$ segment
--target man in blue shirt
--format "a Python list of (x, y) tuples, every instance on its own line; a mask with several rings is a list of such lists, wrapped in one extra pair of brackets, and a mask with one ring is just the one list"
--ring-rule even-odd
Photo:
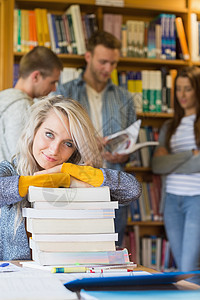
[[(136, 119), (133, 103), (133, 95), (126, 90), (113, 84), (110, 78), (111, 77), (111, 73), (117, 66), (120, 56), (121, 42), (111, 34), (103, 31), (97, 31), (90, 38), (87, 45), (87, 50), (85, 54), (86, 66), (85, 71), (76, 79), (58, 86), (56, 93), (72, 98), (78, 101), (86, 108), (97, 131), (102, 138), (101, 142), (104, 144), (107, 143), (105, 137), (109, 135), (124, 129), (131, 125)], [(123, 170), (125, 164), (129, 159), (129, 155), (112, 154), (106, 150), (102, 154), (106, 167), (120, 170)], [(116, 231), (119, 235), (118, 246), (122, 245), (123, 238), (127, 220), (127, 206), (121, 206), (116, 212), (115, 225)]]

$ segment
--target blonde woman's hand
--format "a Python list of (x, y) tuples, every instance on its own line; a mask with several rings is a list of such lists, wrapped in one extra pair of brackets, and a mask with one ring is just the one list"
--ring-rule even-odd
[(81, 188), (88, 188), (93, 187), (93, 186), (85, 182), (81, 181), (77, 179), (72, 176), (70, 176), (70, 187), (73, 188), (78, 188), (76, 187)]
[(49, 169), (40, 171), (34, 173), (34, 175), (48, 174), (52, 173), (50, 174), (55, 173), (61, 173), (62, 164), (58, 165)]

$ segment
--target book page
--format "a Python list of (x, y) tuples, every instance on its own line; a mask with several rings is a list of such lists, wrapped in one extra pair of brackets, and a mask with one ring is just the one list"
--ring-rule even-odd
[(1, 274), (0, 287), (0, 298), (6, 300), (36, 300), (34, 299), (41, 300), (78, 300), (76, 293), (74, 293), (65, 288), (59, 280), (59, 279), (52, 275), (42, 271), (37, 270), (33, 270), (29, 271), (23, 269), (19, 272), (13, 272), (5, 273)]

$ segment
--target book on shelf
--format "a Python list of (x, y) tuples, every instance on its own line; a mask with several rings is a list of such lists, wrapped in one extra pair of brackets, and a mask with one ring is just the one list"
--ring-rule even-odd
[(115, 213), (114, 209), (107, 209), (89, 210), (81, 209), (83, 210), (78, 209), (66, 210), (59, 209), (49, 210), (38, 209), (30, 208), (22, 208), (22, 213), (23, 217), (39, 219), (43, 218), (46, 219), (88, 219), (109, 218), (113, 218), (115, 217)]
[(49, 30), (50, 39), (51, 49), (53, 52), (57, 53), (55, 38), (54, 34), (53, 23), (52, 17), (51, 13), (47, 13), (47, 19)]
[(72, 24), (73, 28), (74, 34), (77, 47), (77, 54), (81, 55), (85, 53), (86, 51), (85, 41), (81, 15), (80, 10), (80, 6), (78, 5), (72, 5), (66, 10), (65, 14), (70, 15), (72, 20), (73, 26)]
[(135, 233), (134, 231), (130, 231), (129, 233), (129, 237), (130, 253), (131, 254), (130, 259), (131, 261), (135, 262), (137, 261), (136, 250), (136, 244)]
[[(42, 9), (38, 8), (35, 9), (36, 23), (36, 27), (37, 35), (38, 45), (40, 46), (44, 46), (44, 35), (43, 18)], [(22, 27), (23, 29), (23, 26)]]
[(36, 20), (35, 11), (33, 10), (29, 10), (29, 48), (32, 49), (36, 46), (38, 45), (37, 37), (36, 24)]
[(57, 219), (41, 219), (27, 218), (26, 222), (27, 226), (27, 231), (36, 234), (86, 234), (109, 233), (113, 233), (115, 232), (114, 227), (114, 223), (113, 219)]
[(127, 46), (128, 46), (127, 43), (127, 26), (124, 24), (122, 24), (121, 29), (121, 41), (122, 45), (121, 52), (122, 57), (127, 57), (127, 51), (128, 53)]
[(107, 251), (89, 252), (85, 251), (79, 252), (49, 252), (41, 251), (37, 249), (37, 245), (35, 248), (33, 244), (32, 245), (32, 252), (33, 260), (37, 263), (41, 264), (42, 265), (60, 265), (62, 266), (68, 264), (81, 264), (122, 264), (129, 263), (129, 257), (127, 249), (120, 250), (114, 251)]
[(140, 130), (141, 120), (138, 120), (124, 130), (118, 132), (106, 137), (107, 141), (106, 142), (106, 150), (107, 150), (112, 153), (124, 154), (128, 154), (132, 153), (141, 148), (149, 146), (153, 146), (158, 145), (158, 142), (154, 141), (144, 141), (140, 143), (136, 143), (138, 138), (138, 135)]
[(197, 14), (195, 13), (191, 13), (191, 19), (190, 17), (191, 27), (191, 31), (192, 29), (191, 36), (191, 60), (194, 61), (199, 61), (199, 27), (199, 23), (197, 19)]
[(121, 33), (122, 19), (122, 15), (120, 14), (111, 14), (105, 13), (103, 16), (103, 30), (112, 34), (119, 40), (121, 40)]
[(53, 42), (54, 47), (55, 45), (54, 51), (56, 54), (60, 54), (61, 53), (61, 49), (59, 45), (59, 40), (58, 33), (56, 27), (56, 15), (54, 14), (50, 14), (51, 18), (51, 20), (49, 20), (49, 24), (51, 24), (50, 26), (50, 30), (52, 30), (52, 33), (49, 35), (52, 36), (53, 34), (53, 39), (50, 41)]
[(161, 256), (162, 246), (161, 248), (162, 242), (162, 238), (157, 236), (143, 236), (142, 239), (142, 265), (149, 268), (156, 269), (158, 272), (161, 268)]
[(181, 47), (182, 55), (184, 60), (189, 60), (190, 58), (189, 50), (188, 47), (186, 37), (185, 31), (182, 19), (181, 17), (176, 17), (175, 21), (177, 34), (177, 37), (179, 41)]
[(160, 211), (161, 199), (161, 183), (160, 179), (158, 175), (153, 175), (153, 177), (152, 182), (142, 182), (142, 193), (139, 199), (131, 203), (129, 211), (131, 221), (135, 222), (140, 221), (162, 221), (163, 217)]
[(30, 186), (29, 188), (28, 197), (28, 201), (30, 202), (43, 201), (47, 201), (51, 203), (54, 202), (55, 207), (56, 206), (56, 202), (69, 202), (67, 203), (74, 202), (99, 202), (110, 201), (110, 192), (109, 187), (105, 186), (106, 187), (99, 187), (93, 188), (95, 187), (87, 188), (50, 188), (38, 187)]
[(48, 23), (47, 14), (47, 9), (41, 9), (41, 14), (43, 22), (43, 32), (44, 46), (48, 48), (50, 48), (51, 45), (50, 40), (50, 36)]
[(77, 241), (72, 243), (73, 242), (47, 242), (43, 241), (39, 242), (35, 242), (31, 237), (29, 240), (30, 248), (37, 247), (38, 251), (55, 252), (88, 252), (109, 251), (116, 251), (115, 242), (111, 241), (94, 241), (88, 242), (89, 241), (82, 242), (84, 241), (80, 242)]

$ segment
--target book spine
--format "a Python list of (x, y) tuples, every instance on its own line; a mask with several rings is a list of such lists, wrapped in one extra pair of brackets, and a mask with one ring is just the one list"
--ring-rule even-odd
[(25, 10), (21, 10), (21, 50), (24, 54), (26, 52), (25, 41)]
[(37, 35), (38, 45), (40, 46), (44, 46), (44, 41), (43, 30), (43, 26), (42, 22), (43, 24), (42, 18), (43, 18), (41, 9), (37, 8), (35, 9), (36, 23)]
[(59, 16), (59, 20), (58, 18), (59, 21), (60, 29), (62, 41), (63, 52), (65, 53), (69, 53), (68, 49), (68, 45), (65, 29), (64, 21), (62, 17), (63, 16)]
[(156, 71), (149, 71), (150, 81), (150, 89), (149, 106), (149, 111), (151, 112), (155, 112), (156, 110), (156, 84), (157, 86), (156, 79)]
[(75, 38), (74, 29), (72, 17), (70, 13), (67, 13), (67, 17), (69, 28), (70, 35), (71, 39), (72, 53), (74, 54), (78, 54), (77, 43)]
[(190, 56), (187, 43), (186, 38), (185, 32), (182, 19), (181, 17), (177, 17), (175, 20), (177, 33), (179, 41), (180, 41), (181, 48), (184, 60), (189, 60), (190, 58)]
[(142, 112), (143, 108), (142, 97), (142, 81), (141, 72), (139, 71), (135, 73), (135, 92), (133, 96), (134, 104), (134, 105), (136, 112)]
[(162, 71), (158, 70), (156, 71), (155, 72), (155, 93), (156, 109), (155, 107), (156, 112), (161, 112), (162, 110), (162, 79), (161, 72)]
[(41, 11), (43, 23), (43, 28), (44, 34), (43, 32), (44, 42), (44, 46), (48, 48), (50, 48), (51, 45), (50, 40), (50, 36), (48, 23), (47, 16), (47, 9), (42, 9)]
[(61, 50), (58, 43), (59, 41), (58, 42), (58, 37), (56, 28), (56, 24), (55, 15), (53, 14), (51, 14), (52, 24), (53, 31), (55, 43), (55, 53), (57, 54), (61, 53)]
[(150, 96), (149, 98), (150, 90), (150, 80), (149, 71), (145, 70), (142, 70), (141, 75), (142, 73), (142, 94), (143, 108), (143, 112), (148, 112), (149, 110), (149, 100)]
[(174, 14), (170, 14), (170, 35), (171, 51), (171, 59), (176, 59), (176, 36), (175, 21), (176, 16)]
[(52, 18), (51, 13), (47, 13), (47, 18), (49, 30), (50, 38), (51, 50), (56, 53), (56, 49), (55, 40), (53, 29)]

